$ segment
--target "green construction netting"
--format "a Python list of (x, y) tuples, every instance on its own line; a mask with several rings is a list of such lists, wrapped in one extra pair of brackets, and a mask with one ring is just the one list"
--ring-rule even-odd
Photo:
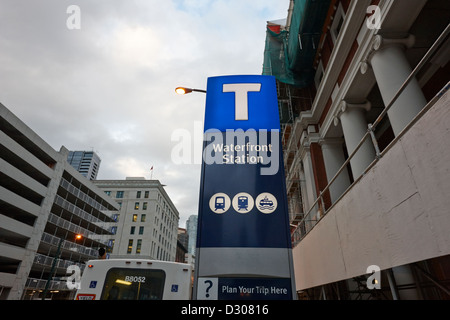
[(281, 82), (300, 87), (305, 87), (311, 84), (314, 78), (315, 71), (313, 67), (314, 59), (320, 39), (325, 18), (331, 1), (329, 0), (295, 0), (290, 27), (290, 32), (285, 31), (275, 32), (267, 28), (264, 57), (263, 74), (275, 76)]
[(277, 80), (281, 81), (281, 82), (297, 86), (301, 84), (295, 73), (290, 69), (290, 65), (287, 53), (287, 46), (288, 32), (282, 31), (279, 33), (274, 32), (267, 28), (266, 33), (266, 38), (263, 69), (263, 75), (271, 75), (275, 76)]

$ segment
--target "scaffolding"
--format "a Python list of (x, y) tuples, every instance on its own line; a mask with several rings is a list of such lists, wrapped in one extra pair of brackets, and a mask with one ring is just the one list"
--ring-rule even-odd
[(402, 300), (402, 295), (406, 292), (413, 290), (417, 291), (419, 299), (434, 300), (450, 300), (450, 280), (443, 270), (450, 262), (450, 255), (436, 259), (431, 259), (406, 265), (412, 270), (413, 278), (410, 282), (399, 283), (395, 280), (393, 268), (380, 271), (380, 285), (378, 289), (370, 289), (367, 285), (371, 274), (362, 275), (348, 279), (304, 290), (298, 292), (298, 298), (301, 300)]
[(278, 21), (269, 21), (267, 28), (264, 56), (263, 75), (273, 75), (281, 82), (302, 88), (307, 87), (313, 82), (315, 71), (313, 67), (314, 60), (322, 33), (322, 28), (330, 6), (331, 0), (298, 0), (293, 7), (291, 7), (290, 21), (285, 21), (290, 30), (286, 30), (284, 25), (277, 25)]

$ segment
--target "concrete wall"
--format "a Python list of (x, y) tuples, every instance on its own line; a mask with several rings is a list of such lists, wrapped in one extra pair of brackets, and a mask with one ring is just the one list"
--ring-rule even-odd
[(377, 264), (382, 270), (389, 268), (439, 256), (450, 254), (450, 92), (448, 92), (388, 149), (384, 151), (383, 157), (360, 179), (297, 246), (293, 249), (294, 265), (297, 290), (304, 289), (365, 274), (368, 266)]

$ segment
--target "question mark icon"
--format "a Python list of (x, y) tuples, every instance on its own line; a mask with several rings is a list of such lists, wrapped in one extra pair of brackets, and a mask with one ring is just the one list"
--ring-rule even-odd
[(210, 296), (208, 292), (209, 292), (210, 288), (213, 286), (213, 282), (210, 280), (206, 280), (204, 281), (205, 285), (207, 283), (209, 283), (208, 287), (206, 289), (206, 297), (208, 298)]

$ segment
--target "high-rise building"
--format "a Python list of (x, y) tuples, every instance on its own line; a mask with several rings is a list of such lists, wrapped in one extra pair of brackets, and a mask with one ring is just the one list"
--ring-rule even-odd
[(177, 262), (186, 263), (186, 254), (188, 253), (187, 249), (188, 245), (189, 236), (187, 233), (186, 229), (182, 228), (178, 228), (178, 234), (176, 259), (174, 260)]
[(45, 299), (71, 299), (75, 293), (75, 288), (67, 286), (67, 281), (58, 279), (67, 276), (67, 268), (71, 266), (80, 272), (84, 270), (86, 260), (98, 258), (98, 249), (107, 247), (107, 243), (102, 240), (103, 235), (112, 234), (107, 224), (113, 221), (112, 215), (119, 210), (119, 205), (78, 172), (66, 161), (69, 151), (63, 146), (58, 153), (4, 106), (0, 103), (0, 299), (41, 299), (45, 292)]
[(319, 299), (450, 299), (448, 284), (450, 280), (450, 205), (448, 173), (450, 169), (450, 94), (449, 90), (450, 58), (450, 2), (445, 0), (414, 0), (408, 1), (386, 0), (290, 0), (286, 23), (268, 22), (263, 74), (276, 76), (277, 84), (287, 190), (291, 222), (296, 288), (300, 298)]
[(186, 222), (186, 227), (187, 233), (189, 236), (188, 246), (187, 248), (189, 253), (195, 256), (196, 244), (197, 234), (198, 216), (196, 215), (191, 215)]
[(178, 228), (178, 240), (186, 249), (187, 251), (189, 240), (189, 236), (186, 229), (184, 228)]
[(90, 180), (95, 180), (97, 176), (99, 169), (101, 160), (95, 152), (91, 151), (69, 151), (67, 159), (68, 163), (72, 165), (77, 171)]
[(135, 257), (169, 261), (175, 261), (179, 213), (166, 192), (163, 185), (157, 180), (147, 180), (143, 177), (128, 177), (124, 180), (97, 180), (91, 181), (120, 205), (120, 211), (115, 217), (116, 222), (110, 225), (116, 234), (107, 236), (105, 240), (112, 245), (108, 253), (112, 257)]

